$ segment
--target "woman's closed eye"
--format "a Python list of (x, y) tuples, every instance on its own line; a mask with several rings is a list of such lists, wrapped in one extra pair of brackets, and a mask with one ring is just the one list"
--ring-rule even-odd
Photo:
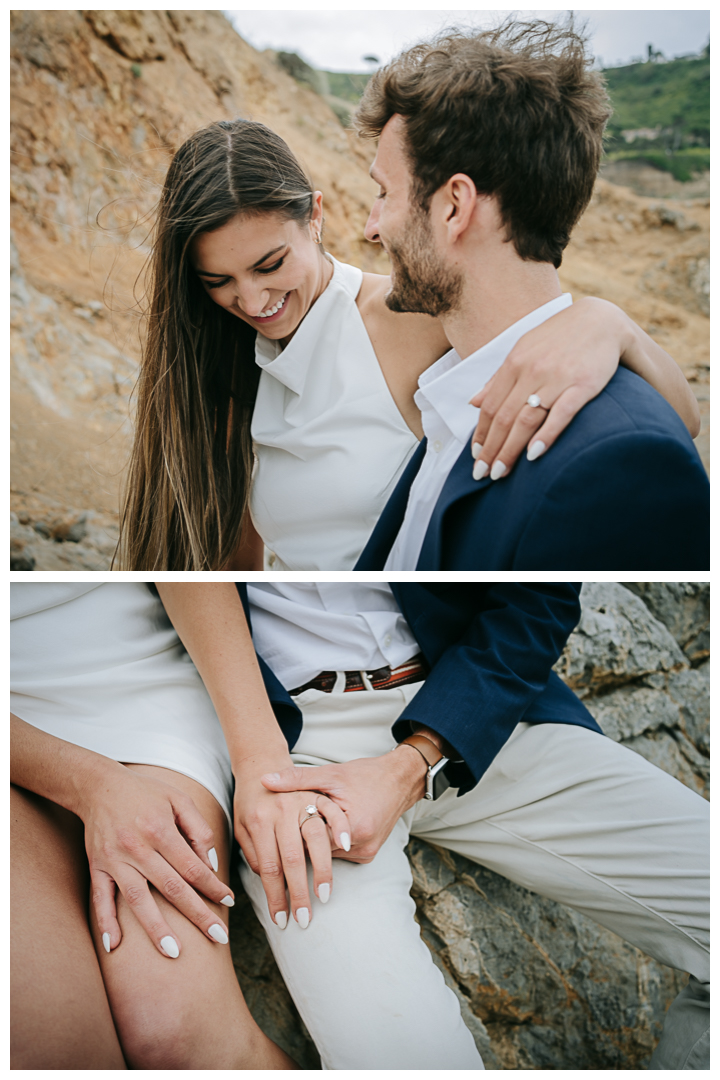
[(257, 268), (256, 272), (263, 275), (268, 274), (275, 272), (281, 268), (285, 260), (285, 255), (275, 263), (269, 267)]
[(215, 289), (223, 287), (230, 282), (229, 276), (220, 280), (211, 282), (206, 280), (207, 279), (202, 279), (205, 286), (209, 289)]

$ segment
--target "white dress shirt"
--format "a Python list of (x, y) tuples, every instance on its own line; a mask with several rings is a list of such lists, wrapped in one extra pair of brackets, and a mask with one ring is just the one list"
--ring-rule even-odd
[(325, 670), (335, 671), (374, 670), (384, 666), (397, 667), (419, 653), (419, 648), (397, 604), (389, 583), (357, 583), (247, 584), (254, 641), (257, 650), (286, 689), (298, 687)]
[(426, 453), (411, 488), (404, 519), (385, 564), (384, 570), (413, 570), (416, 566), (430, 519), (445, 482), (477, 423), (478, 410), (468, 403), (500, 367), (521, 336), (573, 303), (571, 295), (566, 293), (529, 313), (463, 361), (453, 348), (420, 376), (415, 401), (421, 411), (423, 429), (427, 439)]

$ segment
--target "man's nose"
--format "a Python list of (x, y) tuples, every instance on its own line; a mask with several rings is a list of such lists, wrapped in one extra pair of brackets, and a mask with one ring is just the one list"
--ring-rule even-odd
[(378, 226), (380, 211), (380, 200), (376, 198), (366, 224), (364, 232), (365, 238), (371, 242), (380, 243), (380, 238)]

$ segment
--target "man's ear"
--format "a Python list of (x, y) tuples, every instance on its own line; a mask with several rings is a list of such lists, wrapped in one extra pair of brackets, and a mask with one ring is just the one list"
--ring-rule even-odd
[(451, 243), (459, 240), (471, 225), (477, 205), (478, 195), (476, 187), (472, 179), (465, 174), (454, 174), (441, 189), (444, 195), (443, 204), (443, 224), (447, 230), (448, 239)]

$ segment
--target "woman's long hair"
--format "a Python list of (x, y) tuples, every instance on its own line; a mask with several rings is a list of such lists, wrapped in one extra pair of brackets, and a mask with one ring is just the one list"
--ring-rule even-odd
[(216, 570), (222, 568), (238, 546), (248, 498), (253, 459), (250, 423), (260, 375), (254, 356), (255, 330), (216, 304), (207, 295), (190, 262), (190, 248), (195, 237), (223, 226), (237, 214), (275, 212), (305, 225), (312, 212), (312, 184), (285, 142), (262, 123), (239, 120), (216, 122), (193, 135), (178, 149), (168, 170), (154, 228), (147, 335), (137, 393), (136, 430), (123, 504), (117, 562), (125, 570)]

